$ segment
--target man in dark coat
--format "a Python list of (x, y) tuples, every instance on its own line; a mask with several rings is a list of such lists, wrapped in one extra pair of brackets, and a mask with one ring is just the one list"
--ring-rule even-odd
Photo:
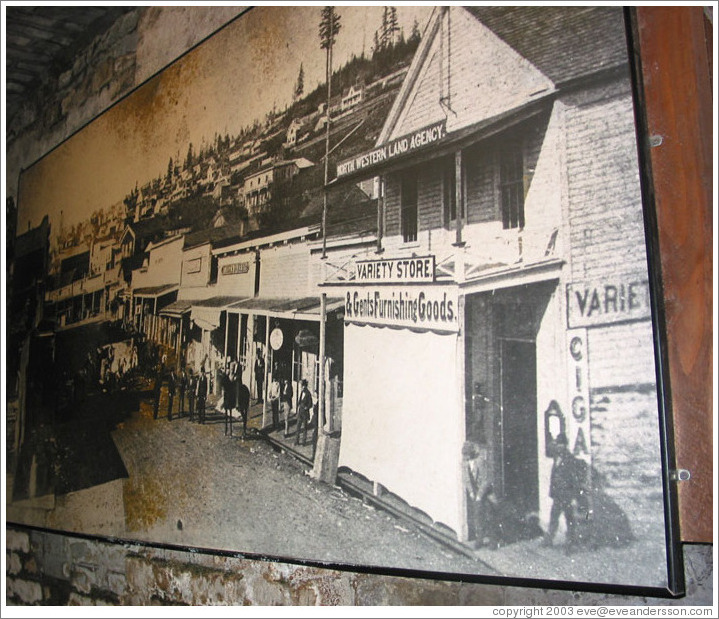
[(227, 435), (229, 425), (230, 435), (232, 432), (232, 412), (236, 405), (236, 400), (237, 390), (235, 384), (236, 377), (233, 365), (230, 364), (227, 369), (222, 372), (223, 406), (225, 418), (225, 435)]
[(200, 424), (205, 424), (205, 416), (206, 400), (208, 392), (208, 381), (204, 366), (201, 368), (201, 373), (198, 379), (197, 388), (197, 410)]
[(313, 400), (308, 388), (307, 380), (303, 379), (301, 383), (302, 386), (297, 407), (297, 428), (296, 432), (295, 445), (299, 444), (300, 434), (301, 430), (303, 433), (302, 445), (305, 445), (310, 414), (313, 406)]
[(255, 377), (257, 392), (257, 402), (263, 402), (263, 390), (265, 367), (265, 363), (264, 359), (260, 350), (258, 348), (257, 355), (255, 366)]
[(189, 417), (190, 421), (194, 421), (194, 409), (197, 385), (196, 378), (191, 368), (188, 368), (186, 371), (187, 376), (186, 379), (188, 398), (189, 413)]
[(170, 369), (168, 376), (168, 411), (167, 418), (168, 416), (168, 421), (172, 421), (172, 413), (174, 398), (176, 390), (176, 378), (174, 370)]
[(185, 395), (187, 387), (187, 376), (186, 371), (181, 370), (179, 374), (179, 409), (178, 416), (181, 417), (183, 416), (185, 403)]
[(560, 515), (564, 515), (567, 528), (566, 543), (567, 552), (573, 550), (577, 543), (577, 524), (575, 514), (576, 502), (580, 500), (584, 489), (584, 482), (581, 478), (582, 469), (577, 459), (569, 450), (567, 436), (561, 432), (556, 439), (556, 448), (550, 481), (549, 497), (553, 499), (548, 530), (543, 541), (543, 545), (551, 546), (558, 527)]
[(163, 379), (162, 370), (158, 367), (156, 372), (153, 393), (154, 397), (153, 406), (153, 419), (157, 419), (158, 417), (159, 406), (161, 394), (161, 390)]
[(237, 408), (242, 416), (243, 426), (243, 432), (242, 437), (246, 439), (247, 431), (247, 426), (249, 413), (250, 399), (251, 398), (248, 386), (243, 383), (240, 370), (236, 373), (237, 395)]

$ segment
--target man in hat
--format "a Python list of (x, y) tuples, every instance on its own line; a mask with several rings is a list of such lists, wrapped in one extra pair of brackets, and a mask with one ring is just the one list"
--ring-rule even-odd
[(549, 526), (543, 541), (543, 546), (551, 546), (559, 525), (559, 518), (563, 513), (567, 528), (566, 541), (566, 548), (569, 553), (576, 546), (577, 538), (575, 511), (575, 504), (581, 497), (584, 487), (581, 477), (581, 468), (576, 457), (569, 451), (567, 436), (562, 431), (555, 440), (555, 447), (554, 460), (551, 474), (549, 494), (553, 501), (551, 509)]
[(206, 400), (208, 392), (208, 380), (204, 365), (201, 367), (201, 373), (197, 382), (197, 411), (200, 423), (205, 424), (205, 416)]
[(301, 390), (297, 407), (297, 425), (295, 445), (299, 445), (300, 432), (303, 431), (302, 445), (305, 445), (310, 414), (313, 406), (313, 400), (308, 388), (308, 384), (306, 379), (301, 380)]

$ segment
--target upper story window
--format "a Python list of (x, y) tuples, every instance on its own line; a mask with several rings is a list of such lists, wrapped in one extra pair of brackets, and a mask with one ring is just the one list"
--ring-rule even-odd
[(516, 228), (523, 228), (525, 224), (524, 203), (525, 194), (524, 187), (524, 163), (523, 152), (519, 144), (513, 143), (501, 151), (499, 157), (499, 178), (500, 200), (503, 228), (507, 229)]
[(418, 200), (417, 179), (415, 175), (411, 173), (403, 176), (401, 183), (401, 231), (404, 242), (412, 242), (417, 240), (418, 230)]
[(209, 277), (208, 284), (216, 284), (218, 277), (218, 258), (215, 256), (211, 256), (210, 267), (210, 272)]
[[(463, 162), (463, 151), (444, 159), (441, 164), (442, 180), (442, 204), (443, 222), (446, 227), (451, 228), (455, 226), (458, 214), (463, 221), (466, 217), (466, 209), (464, 205), (466, 198), (466, 178), (467, 172)], [(460, 176), (458, 180), (457, 176), (457, 159), (458, 155), (460, 159)], [(457, 205), (458, 185), (459, 182), (460, 198), (459, 209)]]
[(456, 221), (457, 215), (456, 186), (456, 171), (454, 159), (452, 158), (444, 161), (442, 169), (442, 200), (445, 225), (450, 225), (450, 223)]

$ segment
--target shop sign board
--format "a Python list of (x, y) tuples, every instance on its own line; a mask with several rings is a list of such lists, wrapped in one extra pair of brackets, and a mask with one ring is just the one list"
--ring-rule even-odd
[(273, 350), (277, 351), (282, 347), (284, 339), (283, 331), (279, 328), (274, 328), (270, 334), (270, 344)]
[(345, 295), (345, 322), (359, 324), (383, 325), (449, 332), (459, 332), (458, 311), (458, 290), (456, 286), (363, 286), (349, 289)]
[(404, 258), (397, 258), (357, 261), (356, 266), (356, 281), (360, 283), (418, 283), (433, 282), (435, 278), (435, 256), (431, 256)]
[(202, 261), (201, 257), (192, 259), (185, 261), (185, 274), (192, 274), (200, 272), (201, 268)]
[(567, 285), (567, 311), (569, 328), (598, 326), (627, 321), (631, 321), (651, 318), (648, 281), (646, 276), (631, 276), (584, 282), (571, 283)]
[(381, 164), (398, 157), (438, 143), (446, 136), (446, 119), (421, 128), (410, 134), (402, 136), (373, 149), (343, 161), (337, 165), (337, 174), (338, 178)]
[(589, 369), (587, 351), (587, 336), (586, 329), (573, 329), (567, 331), (567, 335), (570, 369), (569, 374), (569, 389), (571, 420), (568, 433), (569, 447), (575, 456), (591, 461), (590, 440), (591, 425), (589, 415), (590, 398), (589, 389)]
[(234, 263), (226, 264), (221, 267), (221, 271), (222, 275), (230, 275), (245, 274), (249, 272), (250, 264), (248, 260), (243, 262), (238, 262)]

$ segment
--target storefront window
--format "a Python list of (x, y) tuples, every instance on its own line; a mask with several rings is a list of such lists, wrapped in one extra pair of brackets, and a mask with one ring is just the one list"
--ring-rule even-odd
[(401, 190), (401, 229), (404, 242), (412, 242), (417, 240), (418, 224), (418, 214), (417, 199), (418, 195), (417, 188), (417, 178), (413, 175), (409, 174), (402, 177)]

